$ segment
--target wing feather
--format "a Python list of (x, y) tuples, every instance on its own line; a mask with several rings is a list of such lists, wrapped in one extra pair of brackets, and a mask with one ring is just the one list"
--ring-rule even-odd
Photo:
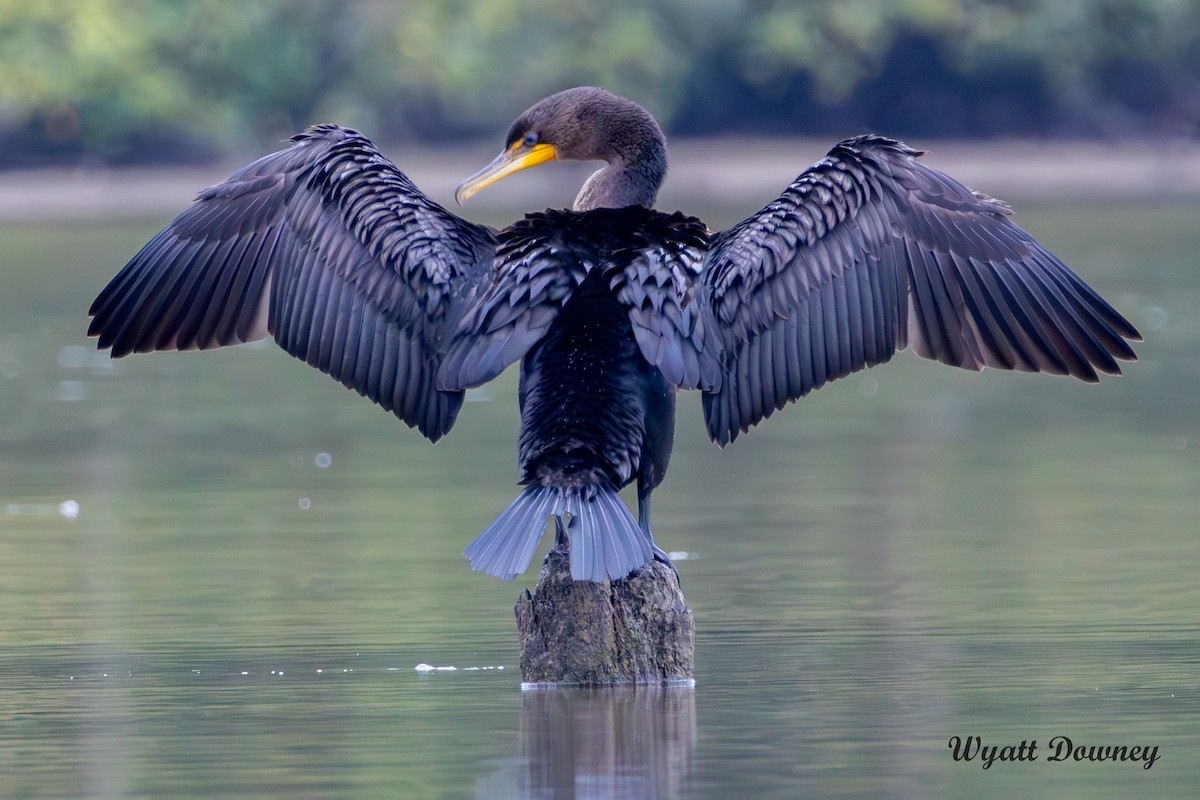
[(437, 377), (437, 385), (444, 390), (460, 390), (477, 386), (492, 379), (525, 354), (549, 329), (558, 313), (589, 272), (597, 266), (600, 256), (594, 244), (562, 219), (571, 212), (548, 211), (531, 215), (501, 232), (496, 254), (493, 278), (464, 316)]
[(601, 270), (614, 297), (625, 307), (639, 349), (648, 362), (658, 367), (670, 383), (685, 388), (716, 388), (719, 383), (721, 343), (694, 300), (694, 290), (707, 242), (707, 230), (699, 220), (679, 214), (668, 215), (638, 207), (577, 212), (549, 210), (529, 215), (500, 234), (493, 280), (464, 317), (437, 379), (443, 389), (464, 389), (489, 381), (522, 356), (546, 334), (573, 293), (594, 270)]
[(711, 321), (702, 311), (694, 296), (708, 240), (707, 229), (699, 220), (679, 213), (669, 215), (648, 213), (645, 221), (635, 229), (627, 247), (614, 259), (609, 286), (627, 310), (640, 351), (646, 360), (660, 369), (669, 383), (681, 388), (715, 390), (719, 385), (721, 344)]
[(1065, 265), (1012, 222), (1010, 208), (915, 160), (920, 153), (890, 139), (869, 135), (842, 142), (759, 213), (713, 237), (699, 282), (703, 312), (721, 332), (719, 388), (706, 390), (704, 405), (710, 436), (722, 446), (787, 403), (831, 380), (888, 360), (898, 350), (910, 346), (922, 357), (973, 370), (991, 367), (1070, 375), (1089, 382), (1121, 371), (1118, 362), (1136, 360), (1128, 341), (1141, 340), (1137, 330)]
[(452, 335), (478, 290), (490, 276), (496, 233), (460, 219), (424, 196), (368, 139), (349, 129), (322, 124), (297, 135), (287, 149), (262, 158), (200, 194), (195, 203), (148, 243), (95, 299), (89, 333), (115, 356), (165, 349), (203, 349), (236, 344), (272, 334), (283, 348), (364, 395), (435, 440), (449, 430), (463, 398), (460, 391), (439, 391), (433, 380)]

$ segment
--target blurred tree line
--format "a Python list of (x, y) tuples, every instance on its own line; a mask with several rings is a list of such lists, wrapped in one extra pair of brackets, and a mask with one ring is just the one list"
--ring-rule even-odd
[(384, 140), (437, 140), (498, 133), (518, 111), (545, 94), (576, 84), (599, 84), (645, 103), (672, 134), (750, 133), (842, 136), (873, 129), (901, 136), (1197, 135), (1200, 117), (1200, 0), (613, 0), (61, 0), (0, 0), (0, 165), (96, 160), (106, 162), (194, 160), (232, 151), (258, 150), (315, 121), (337, 120)]

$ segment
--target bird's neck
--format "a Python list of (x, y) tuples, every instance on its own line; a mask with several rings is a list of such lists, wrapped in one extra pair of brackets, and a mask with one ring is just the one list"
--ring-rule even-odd
[(658, 191), (665, 178), (667, 166), (665, 143), (660, 135), (644, 139), (626, 150), (614, 153), (606, 166), (591, 175), (583, 185), (573, 204), (573, 210), (584, 211), (599, 208), (621, 208), (633, 205), (653, 208)]

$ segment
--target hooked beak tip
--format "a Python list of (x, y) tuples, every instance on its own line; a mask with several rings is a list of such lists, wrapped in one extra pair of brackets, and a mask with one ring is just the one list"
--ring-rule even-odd
[(528, 150), (523, 150), (515, 146), (503, 152), (486, 167), (460, 184), (455, 191), (455, 199), (459, 206), (463, 206), (467, 200), (480, 190), (514, 173), (557, 158), (557, 151), (553, 145), (539, 144)]

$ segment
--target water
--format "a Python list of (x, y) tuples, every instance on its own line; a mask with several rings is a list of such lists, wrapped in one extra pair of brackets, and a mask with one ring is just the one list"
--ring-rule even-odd
[[(1041, 376), (960, 372), (903, 354), (890, 364), (827, 386), (720, 453), (705, 442), (697, 397), (683, 401), (674, 464), (654, 503), (661, 546), (690, 554), (677, 564), (697, 621), (697, 682), (694, 689), (522, 692), (511, 606), (533, 572), (508, 585), (470, 573), (459, 551), (515, 494), (515, 384), (509, 375), (467, 405), (453, 434), (436, 446), (271, 345), (107, 361), (83, 339), (86, 306), (106, 280), (164, 222), (0, 226), (0, 796), (23, 797), (767, 797), (1178, 797), (1200, 782), (1200, 589), (1199, 273), (1194, 269), (1196, 205), (1022, 205), (1021, 220), (1120, 307), (1149, 336), (1127, 377), (1092, 386)], [(1054, 735), (1084, 745), (1158, 746), (1157, 764), (1047, 762)], [(954, 762), (947, 744), (953, 735), (1004, 746), (1037, 739), (1039, 760), (1029, 763)], [(458, 669), (420, 673), (419, 663)]]

